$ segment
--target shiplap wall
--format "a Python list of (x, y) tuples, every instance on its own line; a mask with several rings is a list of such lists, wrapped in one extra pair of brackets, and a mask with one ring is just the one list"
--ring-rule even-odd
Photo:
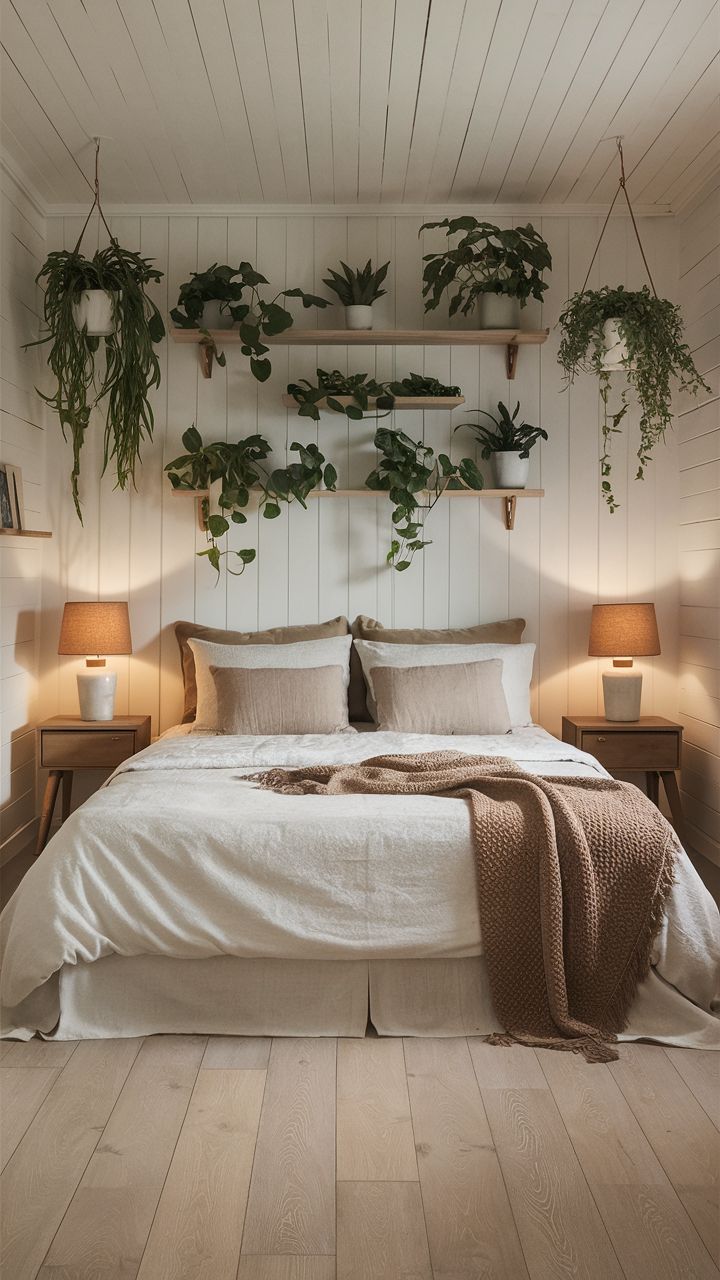
[[(4, 169), (0, 170), (1, 249), (0, 254), (0, 460), (22, 468), (27, 527), (45, 528), (43, 404), (34, 392), (42, 359), (37, 352), (22, 353), (20, 345), (38, 336), (39, 291), (33, 282), (45, 255), (44, 220), (15, 181)], [(0, 594), (2, 601), (0, 668), (0, 864), (31, 839), (35, 812), (35, 734), (41, 583), (42, 541), (3, 537), (0, 541)]]
[(693, 205), (679, 225), (680, 296), (687, 322), (687, 338), (697, 365), (712, 389), (693, 402), (682, 402), (679, 420), (681, 625), (680, 656), (680, 704), (686, 743), (682, 776), (683, 804), (690, 825), (691, 844), (720, 865), (720, 183), (716, 176)]
[[(443, 626), (524, 614), (528, 638), (538, 643), (534, 696), (535, 718), (557, 733), (563, 712), (593, 713), (602, 708), (598, 663), (586, 657), (590, 606), (595, 600), (656, 600), (663, 643), (662, 657), (645, 663), (644, 712), (676, 714), (677, 464), (673, 439), (660, 451), (643, 484), (633, 483), (634, 423), (613, 445), (618, 512), (611, 516), (598, 497), (599, 407), (596, 382), (585, 378), (562, 394), (555, 329), (544, 347), (521, 349), (516, 382), (506, 381), (504, 349), (457, 346), (426, 348), (273, 348), (273, 377), (261, 387), (251, 378), (237, 348), (228, 349), (227, 371), (216, 368), (210, 381), (201, 379), (195, 347), (165, 343), (161, 353), (163, 381), (155, 400), (156, 438), (144, 448), (137, 492), (117, 492), (108, 476), (98, 483), (101, 432), (95, 427), (83, 453), (84, 528), (75, 519), (65, 481), (71, 458), (56, 426), (48, 433), (49, 515), (56, 534), (45, 555), (42, 698), (45, 713), (74, 710), (76, 662), (54, 653), (65, 598), (129, 598), (135, 654), (112, 661), (119, 674), (118, 711), (152, 713), (154, 733), (179, 720), (182, 705), (179, 663), (172, 625), (178, 618), (194, 618), (213, 625), (247, 629), (367, 612), (386, 624)], [(255, 519), (231, 532), (232, 546), (257, 545), (259, 559), (240, 577), (216, 576), (194, 553), (203, 545), (191, 501), (173, 498), (162, 469), (180, 450), (181, 432), (195, 420), (205, 440), (264, 432), (282, 463), (288, 443), (315, 438), (339, 470), (339, 487), (360, 486), (374, 463), (371, 422), (353, 424), (323, 415), (318, 431), (280, 403), (288, 379), (312, 375), (317, 365), (386, 377), (418, 370), (461, 385), (469, 409), (520, 399), (525, 418), (545, 425), (551, 439), (533, 452), (530, 485), (545, 488), (545, 499), (520, 502), (515, 531), (505, 531), (498, 500), (451, 499), (437, 505), (427, 526), (433, 543), (405, 575), (384, 567), (390, 529), (387, 499), (319, 499), (272, 522)], [(417, 237), (421, 218), (413, 216), (284, 216), (271, 212), (261, 216), (133, 216), (112, 218), (113, 231), (125, 245), (155, 259), (166, 275), (156, 292), (164, 310), (190, 271), (216, 261), (252, 260), (277, 286), (298, 285), (321, 292), (325, 267), (345, 261), (391, 260), (387, 296), (376, 305), (376, 325), (384, 327), (441, 327), (443, 312), (423, 316), (420, 257), (440, 242), (434, 234)], [(581, 286), (600, 228), (596, 217), (548, 217), (536, 222), (552, 248), (554, 266), (544, 304), (527, 308), (525, 326), (554, 325), (569, 292)], [(643, 267), (626, 219), (611, 220), (592, 274), (596, 282), (640, 284)], [(459, 457), (474, 451), (471, 435), (451, 432), (463, 414), (398, 414), (399, 427)], [(673, 222), (653, 217), (641, 226), (660, 287), (673, 294), (676, 282)], [(80, 226), (78, 218), (49, 219), (50, 246), (74, 245)], [(322, 313), (299, 311), (300, 325), (342, 325), (338, 307)]]

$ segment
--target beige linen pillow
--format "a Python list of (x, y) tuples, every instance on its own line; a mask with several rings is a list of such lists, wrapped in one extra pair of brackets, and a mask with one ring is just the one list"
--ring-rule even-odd
[(476, 662), (447, 665), (400, 668), (376, 666), (372, 672), (379, 730), (416, 733), (450, 735), (454, 734), (495, 735), (508, 733), (512, 726), (502, 682), (503, 663), (500, 658)]
[[(469, 626), (444, 629), (402, 628), (386, 628), (380, 622), (360, 614), (352, 624), (352, 634), (354, 639), (373, 641), (391, 644), (476, 644), (483, 643), (520, 644), (526, 623), (523, 618), (513, 618)], [(359, 656), (354, 647), (351, 653), (349, 703), (351, 721), (371, 721), (372, 717), (366, 701), (367, 689)]]
[(339, 666), (297, 669), (269, 668), (252, 669), (210, 666), (216, 692), (218, 712), (217, 726), (220, 733), (240, 735), (289, 735), (334, 733), (347, 730), (347, 689), (344, 670)]
[(175, 632), (180, 651), (184, 690), (184, 704), (183, 723), (191, 722), (196, 718), (197, 706), (197, 689), (194, 657), (188, 642), (191, 638), (209, 641), (217, 644), (240, 645), (276, 644), (280, 645), (347, 635), (350, 629), (348, 620), (344, 617), (338, 617), (322, 623), (272, 628), (256, 632), (246, 632), (219, 629), (188, 621), (180, 621), (175, 624)]

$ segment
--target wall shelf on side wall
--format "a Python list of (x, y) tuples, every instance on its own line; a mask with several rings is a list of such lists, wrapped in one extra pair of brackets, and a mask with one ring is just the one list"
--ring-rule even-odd
[[(549, 329), (535, 331), (510, 329), (482, 330), (444, 329), (396, 330), (347, 330), (297, 329), (293, 328), (279, 335), (262, 339), (269, 345), (354, 346), (383, 346), (492, 345), (506, 347), (506, 369), (508, 379), (515, 379), (519, 347), (523, 345), (541, 345), (547, 340)], [(201, 369), (204, 377), (211, 378), (213, 361), (213, 347), (198, 330), (171, 328), (171, 338), (178, 343), (198, 345)], [(222, 349), (229, 345), (237, 345), (243, 342), (237, 329), (210, 331), (213, 342)]]
[(15, 529), (1, 528), (0, 535), (5, 536), (9, 536), (31, 538), (52, 538), (52, 532), (48, 531), (21, 529)]
[[(545, 493), (544, 489), (485, 489), (481, 490), (465, 489), (452, 490), (446, 489), (442, 497), (455, 498), (502, 499), (505, 528), (509, 531), (514, 529), (517, 500), (521, 498), (543, 498)], [(358, 489), (314, 490), (309, 493), (309, 498), (357, 498), (376, 499), (386, 497), (385, 493), (364, 488)], [(197, 505), (197, 516), (200, 529), (206, 530), (207, 503), (209, 499), (209, 491), (175, 489), (171, 491), (175, 497), (195, 498)]]
[[(465, 396), (447, 397), (439, 396), (401, 397), (395, 396), (392, 410), (443, 410), (450, 411), (465, 404)], [(335, 395), (330, 397), (344, 406), (357, 403), (352, 396), (344, 395)], [(284, 394), (281, 400), (286, 407), (299, 408), (299, 404), (291, 394)], [(376, 397), (369, 397), (367, 413), (371, 414), (376, 411)], [(325, 399), (317, 401), (317, 407), (320, 411), (335, 412), (327, 409), (327, 403)], [(378, 410), (383, 414), (389, 410)]]

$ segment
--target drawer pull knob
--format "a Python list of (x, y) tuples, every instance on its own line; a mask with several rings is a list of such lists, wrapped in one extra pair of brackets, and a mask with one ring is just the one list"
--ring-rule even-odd
[(598, 735), (597, 738), (597, 742), (602, 743), (606, 741), (606, 737)]

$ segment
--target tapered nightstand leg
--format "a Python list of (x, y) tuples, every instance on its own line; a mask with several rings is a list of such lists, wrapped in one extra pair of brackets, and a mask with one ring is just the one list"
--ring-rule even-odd
[(44, 794), (36, 848), (36, 857), (40, 854), (44, 848), (47, 840), (59, 787), (63, 774), (63, 770), (51, 770), (48, 777)]
[(62, 776), (62, 822), (64, 823), (69, 816), (71, 807), (72, 790), (73, 782), (73, 770), (65, 770)]
[(674, 771), (661, 771), (660, 776), (663, 782), (674, 827), (681, 840), (684, 838), (684, 817), (676, 775)]
[(646, 772), (646, 782), (648, 798), (657, 806), (659, 801), (659, 775), (655, 770)]

